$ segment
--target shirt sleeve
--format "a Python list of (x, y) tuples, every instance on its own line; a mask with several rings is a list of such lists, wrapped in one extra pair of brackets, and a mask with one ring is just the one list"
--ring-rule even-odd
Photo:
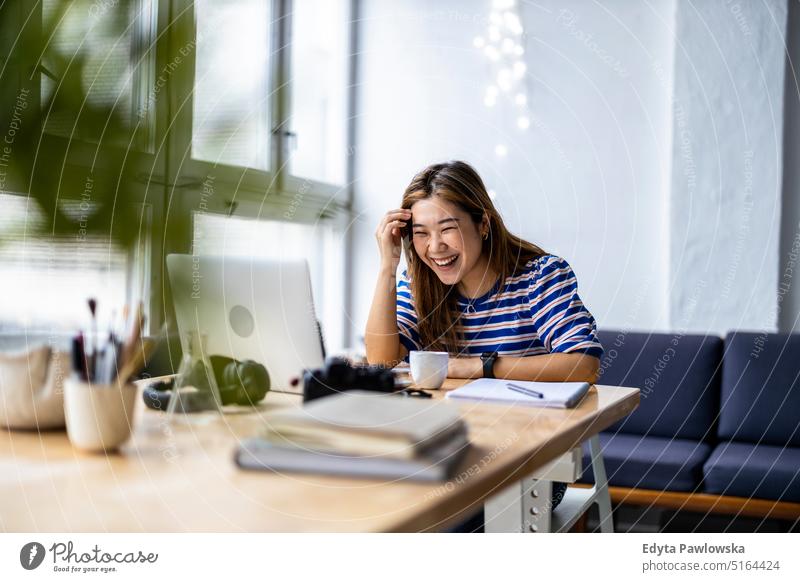
[(411, 292), (410, 283), (405, 272), (398, 278), (396, 297), (397, 324), (400, 342), (409, 351), (421, 349), (417, 325), (417, 317)]
[(543, 263), (532, 279), (529, 294), (532, 318), (539, 337), (550, 353), (584, 353), (601, 359), (604, 349), (598, 340), (595, 319), (582, 302), (579, 296), (576, 276), (568, 263), (563, 259), (553, 256), (542, 259)]

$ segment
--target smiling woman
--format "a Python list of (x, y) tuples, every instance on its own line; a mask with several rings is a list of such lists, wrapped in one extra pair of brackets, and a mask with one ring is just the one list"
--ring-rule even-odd
[[(381, 269), (366, 329), (367, 358), (371, 364), (393, 365), (407, 356), (410, 350), (448, 351), (448, 378), (477, 378), (481, 377), (547, 381), (595, 381), (603, 351), (596, 334), (595, 321), (578, 296), (576, 277), (567, 262), (508, 232), (478, 173), (465, 162), (456, 161), (431, 165), (415, 176), (404, 193), (401, 208), (387, 212), (375, 232), (381, 255)], [(453, 531), (480, 531), (484, 517), (479, 513)], [(567, 487), (564, 483), (553, 483), (551, 510), (558, 506)], [(397, 281), (396, 274), (403, 244), (409, 269)]]
[[(512, 234), (506, 228), (477, 172), (465, 162), (456, 161), (432, 165), (416, 175), (406, 190), (400, 208), (386, 213), (376, 233), (382, 259), (380, 274), (366, 330), (367, 358), (372, 363), (391, 365), (407, 357), (409, 350), (447, 351), (451, 356), (447, 376), (457, 378), (499, 377), (512, 379), (550, 381), (595, 381), (601, 352), (594, 319), (577, 294), (577, 279), (567, 262)], [(396, 279), (402, 244), (405, 248), (408, 270)]]

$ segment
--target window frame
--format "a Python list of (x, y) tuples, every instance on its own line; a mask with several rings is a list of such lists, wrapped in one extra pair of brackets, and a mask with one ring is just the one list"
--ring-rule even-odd
[[(352, 198), (349, 171), (344, 185), (336, 185), (292, 175), (288, 172), (289, 144), (292, 136), (287, 129), (291, 115), (291, 52), (292, 0), (271, 0), (271, 8), (269, 105), (270, 115), (268, 132), (270, 132), (269, 165), (267, 170), (205, 161), (191, 158), (193, 130), (193, 93), (195, 77), (195, 50), (182, 58), (182, 65), (171, 80), (170, 110), (175, 113), (169, 148), (171, 165), (167, 172), (169, 184), (174, 185), (172, 196), (179, 190), (196, 194), (196, 185), (202, 183), (206, 176), (213, 175), (217, 183), (235, 192), (228, 202), (229, 207), (241, 202), (267, 202), (264, 207), (275, 208), (278, 212), (266, 214), (264, 218), (279, 219), (283, 211), (297, 207), (299, 197), (303, 205), (323, 219), (350, 210)], [(196, 47), (197, 31), (193, 0), (171, 0), (178, 15), (171, 28), (173, 38), (185, 38), (184, 46), (191, 42)], [(352, 152), (352, 132), (348, 131), (344, 148), (348, 152)], [(174, 60), (181, 48), (173, 46), (170, 51)], [(349, 0), (350, 14), (355, 14), (355, 0)], [(353, 54), (351, 29), (349, 52)], [(351, 56), (349, 68), (355, 67)], [(347, 118), (352, 119), (352, 113), (349, 109)], [(349, 81), (353, 71), (348, 71)], [(350, 83), (349, 92), (354, 91)]]
[[(344, 265), (340, 290), (335, 294), (344, 300), (339, 329), (343, 345), (351, 345), (351, 329), (345, 324), (351, 288), (349, 280), (352, 242), (348, 229), (352, 220), (355, 92), (358, 0), (349, 0), (350, 25), (348, 33), (347, 110), (347, 129), (344, 148), (347, 153), (344, 185), (335, 185), (292, 175), (286, 170), (291, 136), (288, 131), (291, 101), (291, 44), (288, 40), (291, 34), (292, 0), (269, 0), (271, 4), (270, 33), (269, 130), (270, 134), (269, 165), (267, 170), (211, 162), (191, 158), (193, 131), (193, 93), (196, 67), (194, 50), (181, 57), (181, 65), (170, 78), (167, 107), (172, 119), (167, 138), (168, 152), (165, 174), (164, 228), (180, 230), (180, 246), (164, 248), (164, 253), (192, 253), (193, 217), (201, 202), (206, 205), (203, 211), (239, 218), (275, 220), (291, 220), (311, 224), (321, 220), (330, 221), (344, 236), (338, 263)], [(197, 30), (193, 0), (171, 0), (169, 47), (165, 52), (164, 64), (173, 61), (188, 42), (196, 46)], [(202, 185), (211, 175), (219, 195), (202, 198)], [(168, 286), (163, 286), (164, 302), (169, 305)], [(180, 218), (174, 223), (169, 220), (173, 215)], [(327, 302), (326, 298), (317, 298), (318, 303)]]
[[(354, 152), (355, 83), (358, 0), (348, 0), (350, 19), (347, 82), (347, 129), (343, 148), (346, 153), (344, 185), (335, 185), (289, 174), (287, 164), (291, 136), (288, 132), (291, 102), (291, 28), (292, 0), (271, 0), (270, 108), (270, 160), (269, 171), (191, 159), (195, 50), (181, 55), (181, 39), (196, 43), (196, 26), (193, 0), (153, 0), (155, 4), (149, 31), (138, 26), (132, 42), (132, 51), (148, 59), (137, 66), (131, 82), (132, 118), (136, 119), (143, 99), (153, 100), (146, 112), (148, 128), (142, 140), (125, 148), (128, 159), (142, 188), (142, 204), (138, 206), (150, 222), (152, 235), (147, 241), (140, 241), (134, 254), (145, 252), (150, 285), (143, 295), (149, 298), (149, 332), (156, 332), (171, 316), (171, 299), (166, 277), (165, 259), (168, 253), (192, 251), (192, 213), (186, 211), (200, 197), (203, 180), (212, 175), (219, 188), (235, 193), (228, 198), (220, 197), (208, 211), (238, 217), (297, 221), (310, 224), (321, 220), (330, 221), (343, 233), (342, 281), (344, 302), (349, 303), (351, 239), (347, 229), (352, 219)], [(96, 154), (98, 144), (42, 132), (39, 152), (42, 160), (69, 147), (71, 164), (60, 169), (65, 175), (74, 172), (85, 173), (97, 164)], [(3, 79), (15, 79), (16, 83), (5, 84), (9, 93), (29, 84), (32, 88), (30, 105), (41, 110), (42, 84), (38, 55), (26, 55), (3, 62)], [(17, 12), (22, 34), (41, 34), (42, 4), (26, 5), (25, 0), (8, 0), (5, 9)], [(177, 55), (181, 56), (181, 66), (172, 71), (158, 92), (154, 91), (156, 81)], [(27, 185), (8, 183), (6, 191), (27, 192)], [(343, 324), (345, 346), (350, 344), (350, 329)], [(129, 296), (136, 296), (133, 277), (129, 284)], [(131, 272), (141, 272), (142, 265), (130, 265)], [(168, 228), (173, 229), (169, 240), (164, 234)], [(341, 317), (346, 317), (346, 304)]]

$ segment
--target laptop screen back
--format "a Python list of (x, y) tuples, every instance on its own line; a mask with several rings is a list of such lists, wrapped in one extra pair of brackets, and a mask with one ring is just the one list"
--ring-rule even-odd
[(207, 355), (223, 355), (240, 360), (249, 359), (263, 364), (269, 372), (273, 390), (302, 392), (302, 383), (291, 387), (291, 381), (302, 376), (303, 369), (321, 367), (324, 358), (319, 330), (314, 308), (308, 267), (305, 261), (282, 261), (262, 259), (180, 255), (174, 254), (166, 257), (178, 326), (184, 351), (187, 334), (192, 331), (206, 334)]

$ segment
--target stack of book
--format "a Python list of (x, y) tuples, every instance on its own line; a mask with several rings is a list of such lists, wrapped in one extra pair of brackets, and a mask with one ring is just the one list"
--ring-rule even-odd
[(245, 469), (318, 473), (385, 479), (406, 479), (424, 481), (441, 481), (451, 477), (469, 447), (467, 429), (456, 408), (446, 403), (369, 392), (351, 391), (311, 401), (302, 408), (278, 411), (266, 417), (266, 427), (263, 433), (242, 442), (236, 453), (236, 464)]

